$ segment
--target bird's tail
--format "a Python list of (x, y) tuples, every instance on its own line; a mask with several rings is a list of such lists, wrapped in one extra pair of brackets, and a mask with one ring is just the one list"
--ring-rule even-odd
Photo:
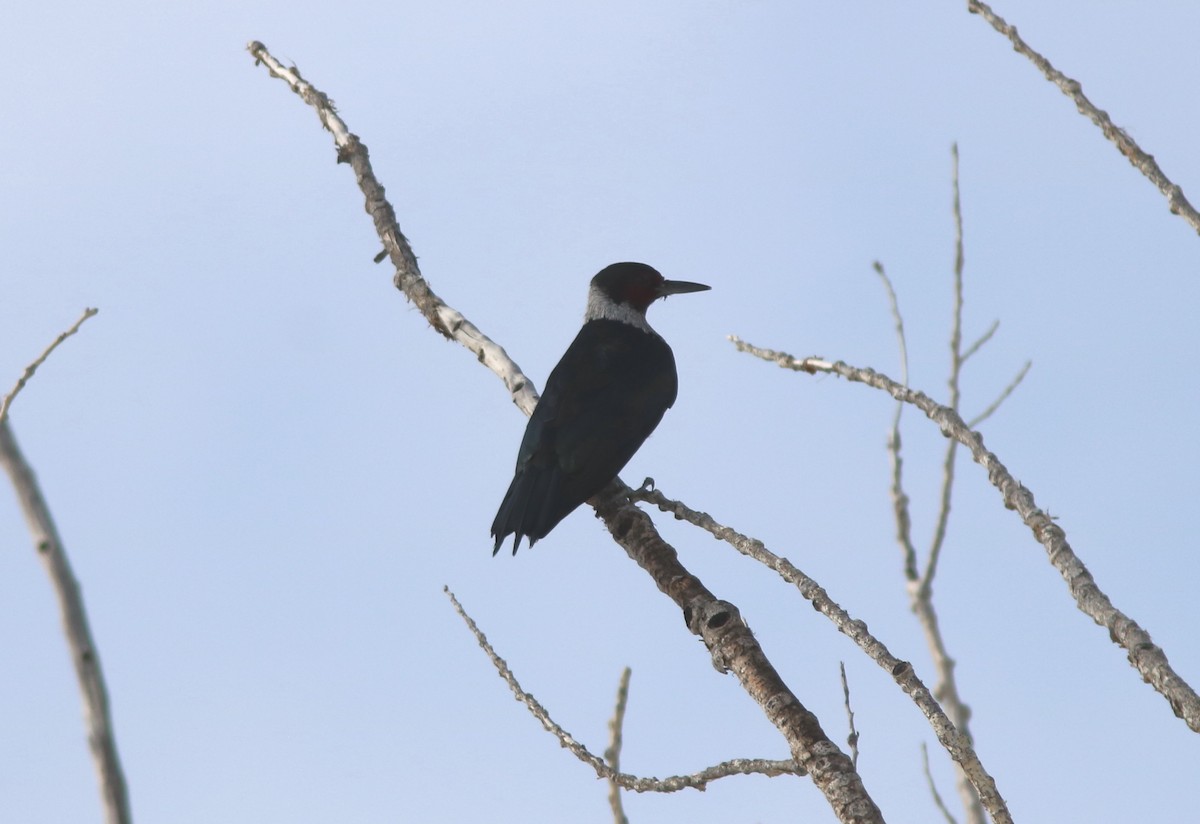
[(531, 547), (548, 533), (570, 512), (569, 508), (563, 511), (559, 491), (562, 485), (561, 472), (557, 467), (546, 469), (528, 467), (516, 474), (501, 504), (491, 528), (491, 534), (495, 541), (493, 553), (495, 555), (508, 535), (514, 534), (513, 555), (517, 552), (522, 537), (526, 537)]

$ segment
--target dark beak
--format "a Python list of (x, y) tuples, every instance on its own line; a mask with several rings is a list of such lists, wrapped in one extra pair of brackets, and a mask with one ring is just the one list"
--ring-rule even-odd
[(685, 281), (669, 280), (664, 280), (662, 284), (658, 287), (658, 296), (663, 297), (671, 295), (704, 291), (711, 289), (711, 287), (703, 284)]

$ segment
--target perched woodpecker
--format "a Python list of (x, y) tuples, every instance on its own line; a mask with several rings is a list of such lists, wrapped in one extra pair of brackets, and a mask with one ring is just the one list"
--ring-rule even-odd
[(561, 520), (614, 479), (658, 424), (677, 396), (677, 373), (672, 349), (647, 323), (646, 310), (653, 301), (670, 295), (708, 290), (709, 286), (692, 282), (667, 280), (655, 269), (642, 263), (622, 262), (606, 267), (591, 280), (583, 327), (548, 377), (541, 398), (529, 421), (518, 452), (515, 474), (491, 527), (495, 554), (507, 536), (514, 534), (513, 555), (525, 535), (531, 545), (548, 534)]

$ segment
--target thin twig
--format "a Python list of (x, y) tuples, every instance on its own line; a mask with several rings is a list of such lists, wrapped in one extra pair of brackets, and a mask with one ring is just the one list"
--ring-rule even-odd
[[(897, 528), (896, 539), (902, 551), (904, 572), (907, 580), (916, 581), (919, 577), (916, 551), (911, 536), (910, 500), (903, 487), (903, 461), (901, 455), (901, 439), (900, 426), (903, 404), (897, 401), (892, 420), (888, 443), (888, 451), (892, 469), (891, 495)], [(908, 357), (905, 331), (896, 293), (882, 263), (875, 261), (873, 267), (885, 287), (896, 331), (903, 381), (908, 382)]]
[(600, 777), (616, 783), (622, 788), (638, 792), (674, 792), (688, 788), (702, 790), (712, 781), (732, 775), (762, 774), (769, 777), (804, 774), (791, 760), (733, 759), (704, 769), (694, 774), (673, 776), (665, 779), (645, 778), (618, 772), (607, 764), (555, 722), (546, 709), (529, 693), (523, 689), (507, 664), (495, 651), (485, 636), (448, 587), (443, 587), (455, 610), (464, 621), (503, 679), (517, 698), (560, 743), (580, 760), (592, 767)]
[[(948, 383), (950, 391), (950, 407), (957, 410), (960, 397), (959, 381), (962, 362), (961, 349), (962, 331), (964, 254), (963, 229), (959, 175), (959, 156), (957, 143), (953, 143), (951, 148), (952, 160), (952, 188), (953, 192), (952, 209), (955, 233), (953, 277), (954, 295), (950, 344), (951, 354), (951, 368)], [(904, 384), (909, 384), (905, 377)]]
[(5, 420), (12, 402), (36, 371), (38, 367), (42, 365), (53, 351), (70, 336), (74, 335), (86, 320), (98, 313), (98, 308), (86, 308), (78, 320), (68, 329), (59, 335), (36, 359), (27, 366), (11, 391), (0, 402), (0, 421)]
[(890, 311), (895, 327), (898, 348), (901, 364), (901, 380), (907, 384), (908, 378), (908, 356), (906, 338), (903, 319), (898, 303), (898, 298), (892, 283), (881, 261), (874, 261), (872, 267), (881, 280), (888, 297)]
[[(994, 336), (1000, 324), (1000, 320), (994, 320), (987, 330), (966, 349), (961, 356), (960, 360), (963, 364)], [(905, 383), (907, 386), (907, 379)]]
[(1003, 390), (997, 398), (975, 417), (966, 422), (967, 428), (974, 429), (990, 417), (1015, 390), (1023, 380), (1031, 369), (1032, 361), (1027, 361), (1018, 373)]
[(957, 824), (956, 820), (947, 807), (937, 788), (931, 771), (927, 745), (922, 741), (921, 748), (923, 770), (928, 783), (929, 788), (935, 804), (946, 820), (948, 824)]
[(850, 749), (852, 761), (856, 769), (859, 756), (858, 743), (860, 737), (855, 725), (854, 716), (850, 700), (850, 691), (844, 662), (839, 662), (840, 677), (844, 696), (844, 705), (847, 715), (849, 731), (847, 742)]
[(97, 647), (93, 639), (79, 584), (72, 570), (64, 546), (31, 466), (21, 452), (6, 418), (11, 402), (37, 368), (62, 341), (76, 332), (83, 322), (97, 312), (89, 308), (70, 329), (62, 334), (27, 369), (0, 409), (0, 461), (12, 481), (39, 557), (46, 569), (59, 603), (61, 619), (82, 695), (88, 740), (100, 787), (105, 820), (109, 824), (129, 824), (131, 816), (127, 787), (117, 749), (107, 690)]
[[(620, 755), (623, 742), (623, 726), (628, 697), (631, 669), (625, 666), (619, 682), (613, 717), (609, 723), (610, 743), (604, 754), (605, 762), (614, 773), (620, 773)], [(609, 800), (615, 824), (628, 824), (628, 819), (624, 813), (619, 783), (609, 778)]]
[[(959, 181), (959, 157), (957, 143), (952, 145), (952, 161), (953, 215), (955, 230), (955, 251), (953, 277), (954, 295), (950, 342), (949, 407), (957, 413), (961, 399), (960, 382), (963, 359), (961, 351), (962, 333), (964, 252), (960, 186)], [(927, 562), (918, 586), (918, 597), (929, 599), (931, 588), (945, 540), (951, 508), (957, 443), (952, 440), (948, 442), (943, 464), (943, 477), (936, 523)]]
[(1125, 651), (1130, 662), (1146, 682), (1167, 699), (1173, 712), (1194, 731), (1200, 732), (1200, 698), (1189, 684), (1171, 668), (1165, 653), (1137, 623), (1114, 606), (1068, 543), (1064, 530), (1036, 504), (1033, 494), (1013, 477), (996, 456), (984, 447), (982, 436), (969, 428), (956, 412), (935, 402), (923, 393), (912, 390), (871, 369), (851, 366), (843, 362), (814, 358), (801, 359), (782, 352), (758, 347), (731, 336), (731, 340), (738, 349), (793, 371), (834, 374), (885, 392), (920, 409), (947, 436), (968, 447), (974, 461), (987, 471), (989, 482), (1000, 492), (1005, 508), (1015, 511), (1045, 549), (1050, 562), (1063, 578), (1079, 609), (1107, 631), (1111, 639)]
[(650, 503), (703, 530), (774, 571), (785, 581), (795, 586), (799, 594), (888, 673), (928, 720), (940, 743), (970, 778), (996, 824), (1008, 824), (1012, 819), (993, 779), (981, 763), (969, 739), (957, 729), (909, 663), (894, 656), (882, 642), (871, 634), (863, 621), (853, 618), (815, 581), (785, 558), (775, 554), (761, 542), (720, 523), (707, 513), (696, 511), (680, 501), (669, 499), (659, 490), (644, 486), (631, 497)]
[(1107, 113), (1093, 104), (1084, 94), (1080, 83), (1054, 68), (1050, 61), (1032, 48), (1018, 34), (1016, 28), (1010, 25), (981, 0), (967, 0), (968, 12), (979, 14), (998, 32), (1006, 37), (1012, 43), (1014, 50), (1028, 58), (1041, 72), (1067, 96), (1072, 99), (1080, 113), (1088, 117), (1118, 149), (1122, 155), (1166, 196), (1170, 211), (1182, 217), (1195, 231), (1200, 232), (1200, 215), (1185, 197), (1182, 189), (1168, 178), (1151, 155), (1144, 151), (1125, 131), (1114, 124)]
[[(947, 445), (942, 468), (942, 483), (937, 518), (928, 559), (917, 586), (922, 594), (930, 593), (947, 533), (954, 479), (957, 442), (952, 440)], [(958, 410), (954, 405), (948, 408)]]

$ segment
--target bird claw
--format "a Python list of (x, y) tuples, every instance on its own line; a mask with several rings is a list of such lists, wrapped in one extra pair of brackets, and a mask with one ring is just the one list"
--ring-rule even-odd
[(629, 498), (631, 501), (644, 500), (648, 494), (655, 491), (655, 480), (651, 477), (646, 477), (638, 488), (631, 491)]

